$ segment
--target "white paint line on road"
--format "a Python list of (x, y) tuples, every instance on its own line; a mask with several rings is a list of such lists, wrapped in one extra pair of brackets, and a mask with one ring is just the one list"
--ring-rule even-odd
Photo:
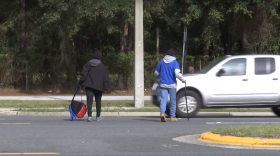
[(180, 145), (172, 145), (166, 144), (162, 144), (163, 147), (176, 147)]
[(280, 124), (280, 122), (204, 122), (207, 124)]
[(30, 152), (28, 153), (0, 153), (0, 155), (57, 155), (61, 153), (49, 152), (36, 152), (32, 153)]
[(29, 125), (31, 123), (0, 123), (0, 125)]

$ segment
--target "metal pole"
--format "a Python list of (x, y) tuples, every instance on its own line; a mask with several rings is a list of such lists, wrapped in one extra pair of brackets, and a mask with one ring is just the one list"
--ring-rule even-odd
[(184, 61), (184, 66), (187, 61), (187, 26), (185, 26), (184, 31), (185, 29), (184, 33), (185, 39), (185, 44), (184, 42), (185, 46), (184, 45), (185, 48), (185, 53), (184, 58), (185, 56)]
[(184, 67), (184, 60), (185, 56), (184, 58), (185, 52), (185, 31), (183, 34), (183, 45), (182, 58), (182, 75), (183, 73), (184, 69), (183, 71)]
[(184, 27), (184, 31), (183, 35), (184, 33), (183, 37), (184, 35), (183, 40), (183, 48), (182, 63), (182, 75), (184, 72), (184, 66), (186, 59), (186, 48), (187, 34), (187, 27)]
[(144, 52), (143, 35), (143, 0), (135, 0), (135, 62), (135, 75), (134, 98), (134, 105), (137, 109), (138, 108), (144, 107), (144, 55), (143, 50)]

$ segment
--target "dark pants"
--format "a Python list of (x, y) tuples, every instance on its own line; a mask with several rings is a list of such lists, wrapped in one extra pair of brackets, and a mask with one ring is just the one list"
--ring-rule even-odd
[(91, 117), (92, 117), (92, 110), (93, 96), (95, 96), (96, 106), (96, 117), (100, 117), (101, 109), (101, 104), (102, 92), (91, 88), (85, 88), (87, 97), (87, 104), (88, 116)]

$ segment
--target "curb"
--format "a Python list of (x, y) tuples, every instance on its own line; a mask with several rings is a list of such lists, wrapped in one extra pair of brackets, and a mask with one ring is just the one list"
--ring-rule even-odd
[[(245, 116), (256, 116), (269, 117), (267, 116), (275, 117), (275, 114), (271, 112), (198, 112), (197, 117), (226, 117)], [(68, 111), (60, 112), (37, 112), (29, 111), (31, 112), (19, 111), (15, 111), (13, 110), (17, 108), (0, 108), (0, 116), (69, 116), (69, 112)], [(102, 112), (102, 115), (105, 116), (159, 116), (159, 112), (115, 112), (111, 111), (113, 112)], [(60, 109), (58, 108), (51, 108), (54, 109)], [(93, 112), (95, 111), (93, 108)]]
[(201, 141), (216, 143), (222, 144), (233, 145), (244, 146), (263, 147), (276, 148), (280, 148), (280, 139), (266, 139), (256, 138), (242, 137), (226, 136), (222, 136), (218, 134), (214, 134), (210, 132), (204, 132), (206, 133), (202, 133), (198, 139)]

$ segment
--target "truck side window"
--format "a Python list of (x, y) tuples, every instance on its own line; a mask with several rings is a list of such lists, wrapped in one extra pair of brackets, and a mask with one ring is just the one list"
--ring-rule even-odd
[(238, 59), (233, 59), (229, 61), (224, 64), (223, 64), (222, 68), (224, 68), (226, 72), (221, 76), (235, 76), (246, 75), (246, 58), (236, 58)]
[(276, 69), (275, 63), (275, 59), (273, 58), (255, 58), (255, 75), (265, 75), (270, 74), (274, 72), (275, 72), (275, 67)]

